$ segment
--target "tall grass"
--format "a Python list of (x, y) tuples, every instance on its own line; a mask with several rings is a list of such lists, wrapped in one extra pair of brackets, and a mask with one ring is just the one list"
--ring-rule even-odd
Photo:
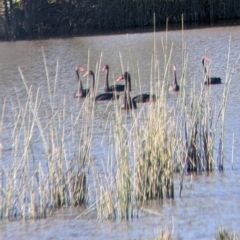
[(240, 239), (240, 236), (235, 233), (235, 232), (228, 230), (222, 226), (220, 226), (220, 228), (219, 226), (215, 232), (214, 237), (217, 240), (235, 240)]
[(144, 240), (142, 239), (151, 240), (169, 240), (173, 239), (172, 234), (169, 230), (170, 229), (164, 229), (164, 230), (158, 233), (151, 237), (151, 236), (143, 238), (139, 238), (138, 240)]
[[(25, 102), (18, 98), (12, 99), (8, 111), (12, 109), (11, 115), (2, 113), (2, 122), (4, 130), (2, 132), (2, 138), (6, 138), (9, 130), (11, 135), (12, 147), (9, 151), (11, 155), (7, 160), (2, 160), (1, 165), (2, 199), (0, 208), (2, 217), (11, 218), (15, 217), (32, 218), (46, 217), (49, 212), (54, 208), (69, 205), (81, 205), (87, 203), (87, 165), (90, 158), (90, 153), (92, 133), (92, 110), (89, 114), (89, 108), (86, 101), (80, 107), (80, 111), (75, 115), (68, 109), (65, 97), (57, 107), (54, 98), (57, 81), (54, 82), (54, 86), (49, 85), (51, 82), (47, 73), (47, 80), (49, 92), (49, 98), (47, 99), (38, 88), (36, 93), (32, 87), (28, 85), (23, 73), (19, 67), (19, 69), (27, 95), (27, 101)], [(12, 123), (8, 124), (9, 118), (13, 118)], [(43, 52), (44, 61), (46, 60)]]
[(156, 104), (149, 107), (147, 117), (141, 120), (134, 138), (134, 149), (135, 153), (134, 157), (137, 193), (137, 198), (141, 201), (148, 199), (162, 198), (174, 196), (173, 185), (174, 158), (175, 144), (176, 140), (173, 133), (173, 123), (172, 119), (167, 119), (167, 113), (163, 99)]
[[(153, 44), (152, 67), (150, 75), (150, 90), (159, 97), (155, 103), (139, 104), (137, 110), (123, 111), (118, 101), (108, 103), (103, 114), (107, 119), (103, 128), (105, 129), (102, 141), (107, 141), (107, 152), (102, 160), (102, 173), (91, 155), (91, 149), (96, 133), (103, 123), (100, 119), (95, 118), (96, 105), (90, 97), (80, 102), (64, 97), (59, 101), (57, 97), (58, 71), (58, 61), (56, 65), (56, 73), (54, 81), (50, 80), (44, 50), (43, 57), (46, 74), (47, 97), (41, 90), (28, 85), (23, 72), (19, 70), (27, 96), (26, 100), (21, 98), (17, 94), (15, 99), (6, 100), (2, 109), (1, 121), (2, 125), (1, 139), (3, 146), (5, 138), (11, 146), (8, 159), (1, 159), (1, 193), (0, 212), (2, 218), (37, 218), (46, 217), (53, 209), (65, 206), (89, 206), (82, 215), (94, 210), (99, 219), (129, 219), (135, 217), (135, 210), (139, 210), (149, 199), (156, 199), (175, 198), (174, 175), (179, 173), (180, 179), (180, 196), (186, 171), (190, 172), (213, 171), (216, 165), (214, 154), (218, 125), (222, 124), (220, 131), (220, 148), (218, 153), (222, 153), (224, 133), (224, 119), (231, 74), (227, 74), (226, 83), (223, 88), (223, 96), (220, 109), (213, 107), (211, 96), (211, 87), (201, 86), (201, 91), (197, 93), (193, 84), (188, 97), (186, 90), (187, 55), (185, 43), (182, 44), (182, 73), (180, 79), (180, 92), (171, 96), (171, 104), (166, 88), (172, 74), (172, 45), (169, 49), (167, 35), (162, 41), (162, 47), (164, 55), (164, 72), (160, 74), (160, 62), (156, 55), (157, 49), (155, 38)], [(129, 48), (130, 60), (127, 67), (121, 62), (123, 71), (127, 70), (133, 73), (133, 81), (140, 82), (140, 70), (136, 68)], [(96, 64), (96, 86), (98, 86), (99, 71), (102, 59)], [(223, 170), (223, 160), (218, 165), (218, 170)], [(89, 172), (91, 172), (91, 184), (89, 184)]]

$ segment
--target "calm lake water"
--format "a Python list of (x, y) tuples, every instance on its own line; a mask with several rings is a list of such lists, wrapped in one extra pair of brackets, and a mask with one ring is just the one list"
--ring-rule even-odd
[[(240, 63), (235, 65), (240, 53), (240, 26), (234, 27), (224, 27), (179, 31), (159, 32), (155, 33), (155, 38), (160, 66), (164, 65), (164, 58), (161, 43), (167, 40), (167, 51), (170, 52), (172, 45), (172, 63), (177, 64), (177, 73), (180, 79), (182, 72), (182, 47), (185, 43), (188, 58), (187, 75), (187, 88), (193, 83), (200, 86), (203, 81), (203, 71), (201, 63), (202, 56), (206, 53), (211, 57), (211, 75), (220, 76), (225, 83), (227, 66), (233, 71), (226, 114), (225, 137), (224, 153), (225, 152), (224, 172), (203, 173), (198, 175), (186, 175), (181, 199), (178, 195), (178, 176), (175, 180), (175, 199), (166, 201), (161, 204), (155, 202), (146, 207), (146, 212), (141, 213), (138, 218), (125, 222), (99, 221), (92, 217), (75, 218), (80, 213), (75, 209), (65, 209), (57, 212), (52, 216), (46, 219), (23, 221), (0, 221), (0, 239), (33, 239), (131, 239), (138, 239), (149, 236), (153, 236), (165, 228), (170, 229), (175, 237), (182, 239), (213, 239), (216, 228), (221, 225), (240, 233), (240, 200), (240, 158), (240, 123), (240, 95)], [(73, 99), (73, 94), (77, 87), (76, 82), (75, 69), (76, 65), (82, 65), (87, 68), (95, 70), (108, 63), (110, 67), (110, 80), (111, 84), (122, 72), (121, 62), (125, 71), (127, 69), (136, 77), (139, 68), (141, 84), (133, 80), (133, 96), (141, 90), (145, 92), (149, 92), (149, 83), (154, 45), (154, 33), (138, 33), (138, 34), (85, 37), (12, 42), (0, 42), (0, 106), (2, 106), (5, 98), (9, 99), (17, 93), (22, 101), (27, 97), (18, 67), (20, 67), (28, 84), (47, 92), (46, 76), (42, 52), (43, 46), (51, 81), (55, 79), (56, 68), (58, 64), (58, 85), (56, 101), (60, 101), (65, 96), (69, 99)], [(217, 105), (220, 102), (224, 85), (223, 84), (212, 87), (212, 96)], [(102, 159), (103, 153), (102, 146), (95, 141), (92, 154), (96, 163)], [(96, 116), (104, 110), (106, 103), (97, 103)], [(3, 144), (3, 161), (8, 158), (7, 143)], [(103, 86), (99, 83), (98, 88), (99, 93), (103, 92)], [(104, 79), (104, 74), (99, 72), (99, 80)], [(10, 110), (6, 108), (6, 114)], [(232, 140), (234, 135), (234, 146)]]

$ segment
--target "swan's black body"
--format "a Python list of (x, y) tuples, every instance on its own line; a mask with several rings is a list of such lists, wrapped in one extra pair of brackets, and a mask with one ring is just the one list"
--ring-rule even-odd
[(171, 91), (175, 91), (175, 92), (179, 91), (180, 88), (177, 82), (176, 70), (176, 66), (174, 64), (173, 67), (173, 83), (168, 85), (168, 90)]
[(79, 70), (80, 72), (84, 71), (84, 68), (80, 66), (76, 68), (76, 73), (78, 85), (78, 90), (75, 91), (74, 96), (76, 98), (84, 98), (89, 94), (90, 90), (91, 89), (84, 89), (79, 75)]
[(204, 70), (204, 83), (205, 85), (216, 84), (221, 84), (221, 78), (219, 77), (209, 77), (209, 74), (207, 70), (205, 61), (211, 61), (209, 60), (211, 59), (206, 56), (205, 55), (202, 59), (202, 62)]
[(157, 99), (156, 95), (152, 94), (154, 95), (152, 95), (148, 93), (142, 93), (144, 94), (140, 94), (132, 98), (133, 101), (137, 103), (144, 103), (151, 102), (155, 102)]
[(105, 84), (104, 91), (107, 92), (123, 92), (125, 87), (123, 86), (125, 85), (113, 85), (109, 86), (109, 78), (108, 80), (109, 72), (109, 66), (107, 65), (105, 65), (102, 70), (103, 71), (107, 72), (106, 73)]
[(117, 81), (124, 80), (125, 80), (125, 89), (124, 93), (123, 102), (121, 108), (125, 110), (136, 109), (137, 107), (137, 106), (136, 102), (133, 101), (130, 94), (131, 88), (131, 78), (129, 73), (127, 72), (126, 72), (120, 76), (117, 80)]
[(104, 93), (100, 94), (95, 97), (94, 97), (95, 81), (95, 76), (93, 71), (90, 70), (88, 71), (84, 74), (84, 77), (88, 75), (92, 76), (92, 82), (91, 93), (93, 96), (95, 100), (95, 101), (99, 101), (112, 100), (120, 98), (118, 97), (120, 96), (113, 92), (111, 93)]

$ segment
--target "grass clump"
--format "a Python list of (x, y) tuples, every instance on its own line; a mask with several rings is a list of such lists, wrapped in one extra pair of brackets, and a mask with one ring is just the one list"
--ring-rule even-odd
[(140, 123), (134, 140), (135, 162), (136, 190), (137, 199), (141, 202), (143, 202), (148, 199), (162, 199), (168, 197), (174, 198), (174, 192), (173, 190), (174, 184), (173, 180), (174, 164), (173, 158), (174, 144), (175, 139), (172, 133), (171, 122), (168, 122), (166, 109), (162, 106), (158, 106), (163, 103), (157, 103), (157, 105), (150, 106), (147, 116)]
[(234, 232), (228, 230), (221, 226), (222, 227), (218, 227), (215, 233), (214, 238), (217, 240), (238, 240), (240, 239), (239, 235), (238, 237)]
[(214, 167), (214, 162), (213, 151), (215, 136), (216, 126), (217, 122), (215, 120), (214, 116), (214, 112), (211, 107), (209, 96), (208, 89), (204, 89), (207, 91), (202, 92), (198, 98), (192, 96), (189, 106), (190, 107), (186, 107), (185, 113), (184, 124), (185, 128), (186, 150), (187, 154), (186, 165), (186, 169), (189, 173), (193, 171), (198, 172), (206, 170), (207, 171), (212, 171)]
[[(49, 98), (46, 98), (39, 89), (35, 92), (33, 88), (28, 86), (21, 69), (19, 69), (27, 94), (27, 101), (25, 102), (17, 96), (17, 98), (7, 102), (4, 107), (13, 110), (7, 114), (2, 113), (2, 122), (3, 126), (2, 135), (6, 140), (1, 142), (5, 145), (12, 141), (11, 147), (9, 150), (8, 158), (1, 161), (1, 203), (0, 207), (1, 217), (10, 219), (15, 218), (39, 218), (46, 217), (55, 208), (66, 206), (75, 206), (84, 205), (88, 201), (87, 180), (87, 165), (90, 158), (91, 137), (92, 131), (91, 116), (86, 102), (81, 106), (78, 114), (73, 113), (69, 114), (66, 105), (66, 100), (64, 97), (57, 107), (55, 105), (55, 92), (56, 86), (50, 86), (50, 79), (48, 78)], [(82, 124), (78, 125), (80, 120)], [(12, 134), (9, 138), (9, 132)]]
[(137, 239), (139, 240), (171, 240), (173, 239), (172, 234), (169, 230), (170, 229), (165, 229), (161, 231), (153, 236), (142, 238)]
[[(42, 93), (40, 89), (34, 90), (32, 86), (28, 86), (20, 67), (19, 69), (27, 95), (25, 102), (19, 97), (4, 103), (1, 121), (4, 127), (4, 136), (12, 136), (6, 140), (12, 147), (7, 161), (1, 161), (1, 197), (0, 212), (2, 218), (35, 218), (46, 217), (52, 209), (67, 206), (79, 206), (84, 205), (89, 202), (88, 169), (92, 170), (93, 202), (86, 212), (95, 209), (98, 219), (123, 219), (127, 220), (134, 217), (134, 210), (140, 208), (148, 199), (157, 199), (174, 198), (174, 173), (181, 173), (181, 179), (180, 188), (182, 189), (185, 172), (213, 171), (215, 166), (214, 154), (218, 123), (221, 119), (219, 154), (220, 152), (219, 170), (223, 170), (223, 160), (224, 117), (229, 86), (231, 77), (227, 77), (227, 83), (224, 87), (223, 99), (220, 105), (214, 109), (211, 97), (211, 88), (202, 86), (201, 91), (196, 93), (193, 86), (188, 96), (184, 86), (186, 81), (184, 72), (180, 82), (180, 92), (168, 98), (166, 91), (167, 83), (170, 78), (171, 49), (168, 58), (166, 49), (164, 56), (164, 79), (160, 81), (160, 75), (156, 51), (156, 46), (154, 46), (154, 56), (152, 60), (152, 65), (150, 92), (157, 96), (157, 101), (146, 104), (138, 104), (137, 109), (125, 111), (120, 109), (119, 102), (109, 102), (103, 114), (99, 114), (99, 118), (95, 119), (96, 105), (89, 97), (79, 102), (74, 102), (75, 106), (69, 108), (68, 99), (64, 97), (57, 101), (56, 93), (57, 85), (57, 72), (54, 82), (50, 81), (44, 51), (43, 56), (47, 79), (46, 89)], [(90, 156), (94, 138), (101, 127), (103, 115), (108, 117), (104, 127), (108, 137), (107, 158), (102, 161), (101, 170)], [(133, 63), (128, 72), (136, 72)], [(10, 113), (5, 114), (6, 109), (11, 109)], [(168, 44), (163, 42), (163, 49)], [(106, 113), (112, 107), (113, 111)], [(186, 63), (183, 64), (186, 72)], [(76, 100), (70, 99), (71, 103)], [(47, 92), (48, 96), (43, 95)]]
[(121, 117), (116, 117), (116, 123), (115, 128), (116, 126), (115, 139), (115, 148), (116, 170), (116, 183), (117, 211), (120, 219), (128, 219), (133, 217), (133, 188), (131, 170), (131, 159), (129, 155), (129, 144), (130, 146), (129, 138), (131, 135), (127, 133), (126, 128), (125, 128)]

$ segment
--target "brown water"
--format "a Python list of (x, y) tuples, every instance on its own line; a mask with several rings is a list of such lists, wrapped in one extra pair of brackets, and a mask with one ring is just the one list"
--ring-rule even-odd
[[(240, 53), (240, 26), (230, 27), (209, 28), (197, 30), (185, 30), (183, 36), (181, 31), (159, 32), (155, 34), (158, 60), (163, 66), (162, 40), (168, 39), (168, 52), (173, 43), (173, 51), (172, 62), (177, 65), (179, 77), (181, 75), (182, 49), (183, 38), (186, 45), (188, 56), (187, 85), (193, 82), (199, 86), (202, 82), (202, 71), (201, 58), (205, 52), (212, 58), (211, 69), (212, 75), (219, 76), (225, 81), (228, 53), (229, 55), (229, 67), (234, 70), (229, 95), (225, 131), (225, 169), (224, 173), (215, 172), (210, 174), (192, 175), (185, 176), (184, 187), (181, 200), (178, 195), (178, 176), (175, 180), (175, 191), (176, 195), (174, 201), (170, 200), (160, 204), (156, 202), (146, 207), (146, 212), (140, 213), (139, 217), (127, 222), (98, 221), (91, 217), (76, 219), (78, 213), (76, 209), (61, 210), (47, 219), (31, 221), (15, 221), (11, 222), (5, 221), (0, 222), (0, 233), (1, 239), (127, 239), (138, 239), (142, 237), (152, 236), (166, 227), (172, 230), (175, 237), (179, 236), (183, 239), (213, 239), (216, 228), (221, 225), (227, 228), (240, 232), (239, 224), (240, 220), (240, 183), (239, 178), (240, 168), (239, 151), (240, 116), (239, 112), (240, 104), (239, 92), (240, 84), (240, 64), (234, 65)], [(139, 67), (141, 79), (141, 85), (133, 81), (133, 96), (138, 93), (141, 86), (142, 91), (149, 91), (149, 81), (154, 42), (154, 33), (137, 33), (139, 34), (86, 37), (79, 37), (66, 39), (53, 39), (34, 41), (6, 42), (0, 43), (0, 107), (2, 105), (4, 98), (14, 97), (17, 93), (23, 101), (27, 96), (18, 70), (20, 66), (28, 84), (47, 91), (45, 71), (41, 47), (43, 47), (46, 56), (50, 79), (54, 81), (56, 70), (57, 60), (59, 67), (57, 101), (61, 100), (66, 95), (71, 99), (76, 88), (75, 77), (75, 65), (82, 65), (95, 70), (97, 64), (110, 64), (110, 70), (111, 82), (122, 73), (120, 55), (125, 69), (129, 69), (133, 76), (137, 77), (137, 67)], [(224, 84), (212, 87), (212, 95), (216, 104), (220, 101)], [(103, 156), (103, 148), (95, 141), (92, 154), (96, 162)], [(105, 103), (97, 103), (96, 117), (105, 107)], [(9, 142), (5, 141), (3, 155), (7, 160), (9, 152), (7, 151)], [(234, 133), (234, 145), (233, 170), (232, 167), (232, 141)], [(98, 85), (98, 93), (102, 92), (102, 86)], [(100, 72), (100, 79), (104, 79), (104, 74)]]

